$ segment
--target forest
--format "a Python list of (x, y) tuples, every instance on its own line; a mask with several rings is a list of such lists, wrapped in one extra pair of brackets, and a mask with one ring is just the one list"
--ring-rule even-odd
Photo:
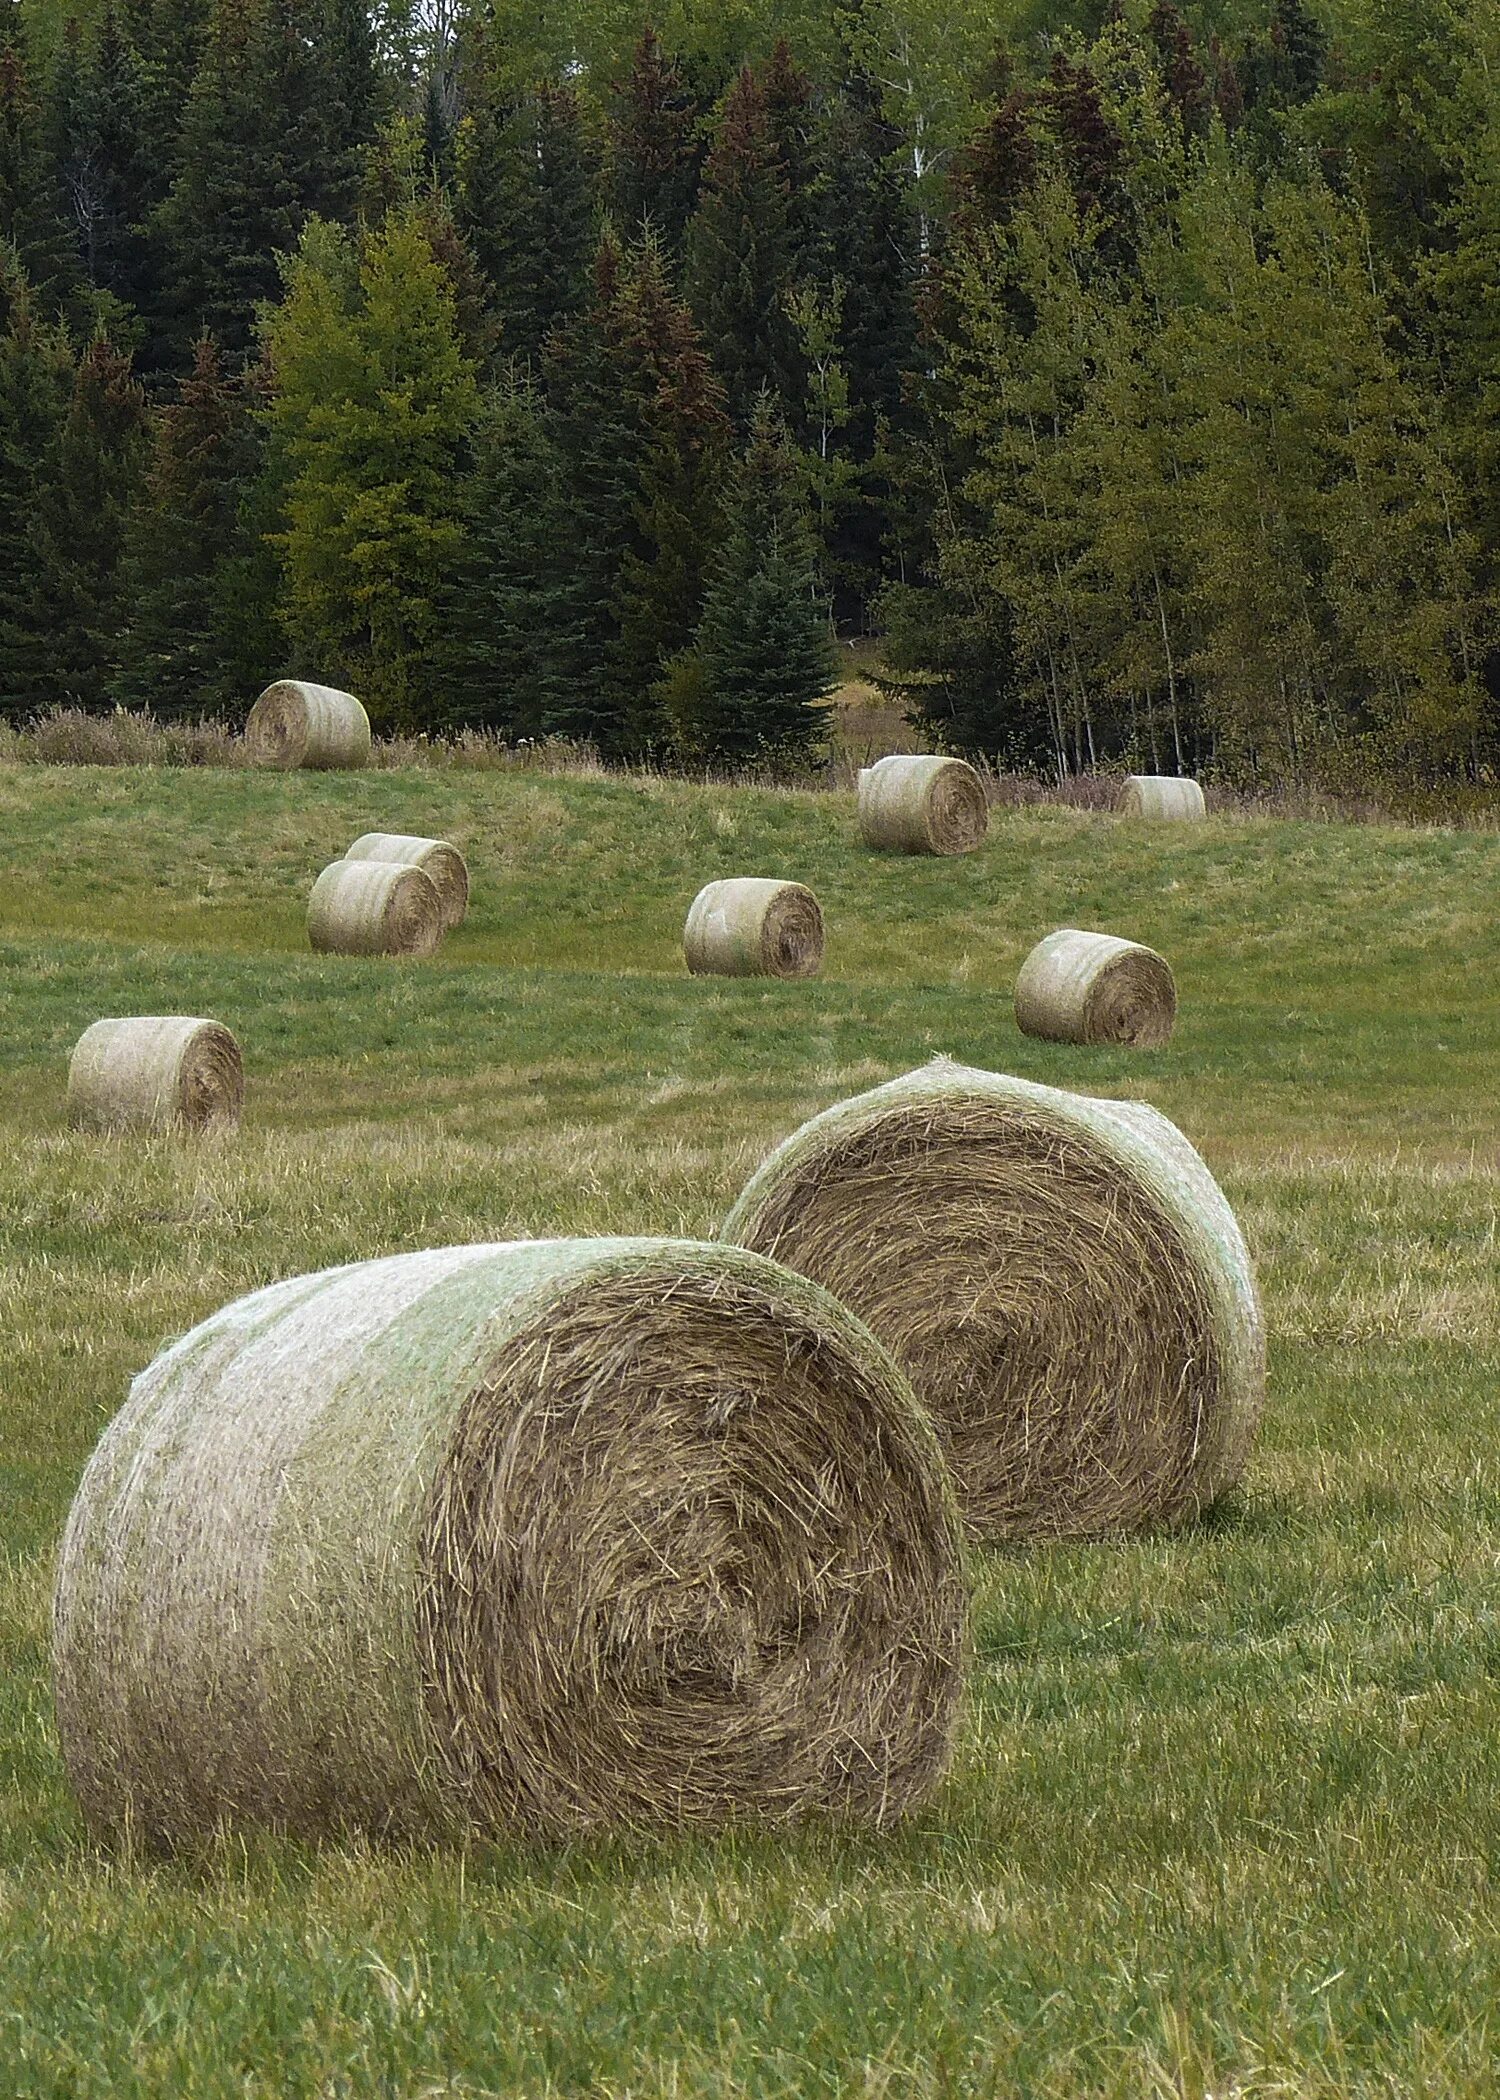
[(365, 6), (364, 0), (10, 0), (0, 59), (0, 713), (18, 722), (60, 706), (236, 720), (271, 676), (302, 673), (361, 693), (379, 729), (575, 740), (621, 762), (795, 769), (816, 756), (843, 644), (874, 636), (887, 689), (936, 745), (1056, 776), (1121, 761), (1257, 784), (1493, 781), (1500, 754), (1500, 13), (1489, 0), (845, 0), (670, 1), (650, 20), (616, 0)]

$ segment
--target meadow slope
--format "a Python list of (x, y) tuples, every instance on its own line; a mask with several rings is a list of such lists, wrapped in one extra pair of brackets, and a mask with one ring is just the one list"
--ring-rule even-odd
[[(0, 2023), (0, 2093), (94, 2096), (883, 2095), (1487, 2094), (1500, 2082), (1500, 1246), (1500, 835), (1230, 819), (1173, 831), (1052, 808), (998, 816), (985, 850), (957, 863), (873, 858), (855, 844), (849, 797), (478, 773), (332, 776), (0, 768)], [(238, 1843), (199, 1864), (121, 1862), (89, 1847), (61, 1778), (45, 1669), (51, 1555), (81, 1464), (133, 1375), (169, 1337), (243, 1289), (327, 1263), (453, 1240), (586, 1230), (710, 1231), (760, 1153), (806, 1113), (939, 1052), (1069, 1086), (1149, 1099), (1180, 1123), (1222, 1178), (1260, 1260), (1272, 1335), (1270, 1415), (1242, 1494), (1192, 1533), (983, 1558), (977, 1568), (976, 1667), (957, 1769), (918, 1822), (889, 1842), (836, 1834), (437, 1857)], [(250, 1079), (245, 1130), (227, 1143), (88, 1139), (64, 1126), (66, 1054), (89, 1020), (124, 1011), (204, 1011), (239, 1034)], [(475, 880), (472, 916), (435, 961), (409, 966), (310, 957), (302, 917), (311, 879), (357, 832), (438, 831), (466, 849)], [(1183, 1006), (1175, 1042), (1149, 1055), (1039, 1045), (1015, 1032), (1008, 988), (1032, 940), (1062, 922), (1132, 934), (1173, 959)], [(700, 882), (736, 872), (797, 876), (818, 890), (830, 928), (826, 975), (810, 987), (686, 979), (680, 925)]]

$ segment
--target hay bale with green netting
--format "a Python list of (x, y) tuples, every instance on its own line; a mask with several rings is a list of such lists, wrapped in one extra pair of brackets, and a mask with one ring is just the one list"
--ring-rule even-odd
[(243, 1107), (244, 1082), (241, 1052), (232, 1032), (214, 1020), (185, 1016), (135, 1016), (97, 1020), (81, 1035), (70, 1060), (66, 1098), (72, 1122), (92, 1129), (177, 1128), (198, 1131), (235, 1127)]
[(818, 975), (824, 955), (824, 928), (821, 909), (812, 891), (798, 883), (765, 878), (734, 878), (711, 881), (695, 897), (686, 920), (683, 939), (685, 961), (690, 973), (806, 979)]
[(1176, 821), (1199, 821), (1206, 817), (1206, 804), (1202, 787), (1195, 779), (1177, 776), (1127, 776), (1120, 790), (1117, 807), (1121, 814), (1155, 820)]
[(308, 681), (285, 679), (273, 682), (261, 693), (251, 710), (245, 726), (245, 745), (252, 764), (279, 769), (356, 769), (367, 765), (371, 751), (371, 726), (363, 704), (351, 694)]
[(957, 1513), (931, 1425), (887, 1355), (845, 1309), (811, 1285), (742, 1250), (659, 1240), (597, 1240), (470, 1246), (396, 1256), (280, 1283), (232, 1304), (170, 1347), (141, 1375), (83, 1475), (61, 1549), (54, 1613), (55, 1696), (65, 1764), (92, 1831), (180, 1842), (237, 1822), (401, 1836), (701, 1827), (826, 1813), (886, 1826), (923, 1800), (947, 1766), (959, 1689), (965, 1608)]
[(915, 854), (956, 855), (974, 850), (986, 836), (989, 810), (983, 785), (974, 769), (963, 761), (936, 756), (891, 755), (860, 771), (857, 786), (858, 819), (864, 842), (875, 849)]
[(1152, 1108), (1085, 1097), (940, 1060), (816, 1116), (770, 1155), (723, 1226), (723, 1237), (766, 1253), (824, 1284), (866, 1322), (907, 1372), (945, 1442), (971, 1533), (984, 1540), (1094, 1536), (1194, 1518), (1239, 1478), (1261, 1410), (1264, 1378), (1263, 1326), (1251, 1263), (1235, 1218), (1207, 1167), (1180, 1132)]
[(416, 866), (434, 882), (442, 905), (444, 930), (450, 930), (462, 924), (467, 912), (470, 888), (469, 873), (463, 854), (447, 840), (374, 831), (360, 836), (347, 850), (345, 858), (351, 861), (370, 861)]
[(341, 860), (330, 864), (319, 875), (310, 895), (307, 918), (309, 941), (314, 951), (356, 956), (427, 957), (436, 951), (443, 934), (443, 905), (435, 884), (424, 870), (394, 862)]
[(1017, 977), (1013, 1004), (1018, 1027), (1027, 1035), (1060, 1042), (1154, 1048), (1166, 1044), (1173, 1031), (1177, 1007), (1176, 985), (1170, 966), (1157, 951), (1110, 935), (1067, 928), (1048, 935), (1030, 951)]

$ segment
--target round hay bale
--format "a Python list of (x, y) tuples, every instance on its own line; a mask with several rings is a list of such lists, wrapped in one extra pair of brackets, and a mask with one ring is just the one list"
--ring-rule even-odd
[(1024, 1034), (1053, 1041), (1156, 1049), (1171, 1038), (1177, 1010), (1176, 985), (1168, 962), (1153, 949), (1109, 935), (1063, 928), (1042, 939), (1026, 958), (1015, 982), (1014, 1005), (1017, 1024)]
[(232, 1304), (170, 1347), (141, 1375), (84, 1473), (62, 1544), (53, 1618), (57, 1712), (66, 1765), (91, 1828), (179, 1842), (241, 1819), (299, 1830), (414, 1835), (706, 1826), (824, 1812), (887, 1825), (924, 1798), (946, 1767), (959, 1688), (965, 1606), (957, 1507), (929, 1420), (870, 1333), (816, 1287), (740, 1250), (656, 1239), (464, 1246), (396, 1256), (284, 1282)]
[(751, 1181), (723, 1228), (725, 1238), (759, 1249), (826, 1285), (872, 1328), (906, 1370), (944, 1439), (971, 1534), (983, 1540), (1094, 1536), (1193, 1518), (1240, 1475), (1261, 1410), (1264, 1380), (1263, 1327), (1251, 1263), (1233, 1214), (1202, 1160), (1177, 1130), (1150, 1107), (1092, 1099), (940, 1060), (815, 1117), (774, 1152)]
[(368, 833), (355, 840), (344, 857), (350, 861), (370, 861), (417, 866), (435, 883), (442, 906), (444, 930), (450, 930), (462, 924), (467, 912), (470, 886), (468, 869), (463, 854), (446, 840), (386, 833)]
[(961, 760), (936, 756), (891, 755), (858, 773), (858, 817), (864, 843), (878, 850), (956, 856), (976, 849), (987, 835), (988, 811), (984, 787), (973, 768)]
[(280, 769), (348, 769), (366, 766), (371, 752), (371, 727), (363, 704), (352, 694), (311, 682), (287, 679), (272, 682), (260, 695), (249, 713), (244, 734), (248, 754), (253, 764)]
[(244, 1082), (241, 1052), (233, 1033), (216, 1021), (196, 1017), (142, 1016), (98, 1020), (85, 1030), (74, 1049), (69, 1066), (67, 1098), (70, 1117), (78, 1125), (102, 1129), (136, 1127), (207, 1130), (237, 1126), (243, 1108)]
[(319, 875), (309, 898), (307, 922), (310, 945), (315, 951), (355, 956), (427, 957), (437, 949), (443, 934), (443, 906), (436, 885), (423, 869), (392, 862), (343, 860), (329, 864)]
[(812, 891), (800, 884), (763, 878), (736, 878), (711, 881), (695, 897), (686, 920), (682, 944), (690, 973), (806, 979), (818, 975), (823, 960), (824, 930), (821, 909)]
[(1128, 776), (1122, 785), (1117, 806), (1121, 814), (1150, 819), (1185, 821), (1203, 820), (1206, 815), (1206, 804), (1202, 787), (1195, 779), (1176, 776)]

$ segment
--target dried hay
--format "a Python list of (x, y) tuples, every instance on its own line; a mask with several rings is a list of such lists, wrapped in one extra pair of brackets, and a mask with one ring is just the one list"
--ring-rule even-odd
[(1063, 928), (1045, 937), (1028, 955), (1017, 977), (1013, 999), (1017, 1024), (1023, 1033), (1044, 1039), (1081, 1044), (1112, 1044), (1140, 1048), (1159, 1048), (1171, 1038), (1177, 1010), (1176, 986), (1169, 963), (1153, 949), (1109, 935)]
[(821, 910), (814, 894), (801, 884), (762, 878), (736, 878), (711, 881), (695, 896), (685, 923), (683, 946), (687, 967), (692, 974), (758, 975), (792, 979), (815, 978), (823, 964), (824, 930)]
[(929, 1421), (869, 1333), (816, 1287), (740, 1250), (656, 1239), (470, 1246), (395, 1256), (281, 1283), (232, 1304), (166, 1350), (143, 1374), (85, 1470), (61, 1549), (54, 1613), (56, 1700), (65, 1761), (91, 1829), (179, 1842), (242, 1819), (300, 1830), (408, 1835), (705, 1826), (825, 1812), (885, 1826), (924, 1798), (947, 1766), (959, 1686), (965, 1617), (957, 1511)]
[(219, 1023), (197, 1017), (161, 1016), (101, 1019), (86, 1029), (73, 1050), (69, 1068), (67, 1096), (70, 1118), (78, 1125), (99, 1129), (178, 1127), (197, 1131), (236, 1127), (242, 1113), (244, 1086), (241, 1052), (233, 1034)]
[(879, 850), (954, 856), (974, 850), (986, 836), (989, 815), (984, 787), (973, 768), (961, 760), (934, 756), (890, 755), (858, 773), (858, 822), (866, 844)]
[(428, 875), (437, 889), (442, 906), (444, 931), (461, 926), (467, 912), (470, 890), (469, 872), (463, 854), (447, 840), (378, 832), (361, 835), (347, 850), (345, 858), (351, 861), (369, 861), (417, 866)]
[(284, 678), (266, 687), (249, 713), (244, 733), (247, 752), (253, 764), (280, 769), (346, 769), (363, 767), (370, 761), (372, 728), (362, 703), (352, 694), (310, 682)]
[(770, 1254), (832, 1289), (894, 1353), (932, 1413), (951, 1459), (970, 1532), (984, 1540), (1092, 1536), (1193, 1518), (1239, 1477), (1260, 1414), (1264, 1380), (1263, 1327), (1250, 1259), (1232, 1212), (1199, 1155), (1167, 1120), (1146, 1106), (1097, 1100), (940, 1060), (816, 1116), (774, 1152), (751, 1181), (723, 1228), (724, 1237)]
[(1150, 819), (1186, 821), (1202, 820), (1206, 815), (1206, 804), (1202, 787), (1195, 779), (1176, 776), (1127, 776), (1120, 791), (1117, 807), (1121, 814)]
[(428, 957), (437, 949), (443, 934), (443, 904), (431, 877), (421, 869), (391, 862), (339, 860), (321, 871), (310, 895), (307, 918), (309, 941), (314, 951), (356, 956)]

